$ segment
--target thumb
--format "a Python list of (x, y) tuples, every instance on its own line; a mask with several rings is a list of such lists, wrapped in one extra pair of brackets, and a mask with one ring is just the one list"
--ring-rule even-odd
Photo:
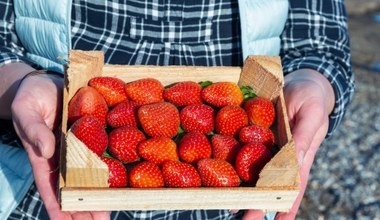
[(14, 119), (14, 126), (21, 140), (26, 148), (30, 145), (32, 149), (28, 149), (26, 150), (31, 150), (35, 151), (36, 155), (40, 155), (47, 159), (51, 158), (53, 156), (55, 149), (55, 137), (53, 133), (39, 114), (35, 112), (34, 113), (30, 112), (26, 114), (21, 110), (18, 115)]

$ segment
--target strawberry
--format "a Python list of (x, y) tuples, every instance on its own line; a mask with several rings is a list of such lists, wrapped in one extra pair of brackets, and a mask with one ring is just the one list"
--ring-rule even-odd
[(102, 95), (93, 88), (88, 86), (80, 88), (71, 99), (68, 105), (68, 126), (70, 126), (78, 119), (83, 116), (92, 116), (96, 118), (105, 128), (106, 124), (106, 115), (108, 111), (108, 107)]
[(137, 111), (139, 106), (136, 102), (132, 101), (126, 101), (116, 105), (116, 106), (107, 113), (107, 118), (106, 116), (107, 124), (109, 125), (113, 128), (128, 126), (137, 127), (138, 125)]
[(213, 156), (214, 158), (226, 160), (228, 162), (232, 164), (234, 164), (236, 156), (241, 147), (239, 142), (234, 138), (230, 136), (227, 136), (216, 134), (211, 137), (211, 139)]
[(109, 133), (109, 149), (112, 155), (121, 161), (125, 163), (129, 163), (137, 161), (141, 158), (139, 156), (137, 153), (137, 147), (139, 143), (145, 139), (145, 135), (141, 131), (134, 127), (121, 127), (113, 130)]
[(190, 132), (185, 134), (182, 138), (179, 143), (179, 156), (182, 161), (189, 163), (193, 163), (203, 158), (210, 158), (212, 153), (211, 145), (208, 139), (204, 134), (197, 132)]
[(216, 82), (202, 89), (201, 94), (202, 99), (206, 102), (216, 107), (222, 107), (228, 105), (236, 105), (240, 106), (242, 103), (244, 98), (239, 86), (235, 83), (231, 82)]
[(200, 187), (201, 185), (201, 180), (199, 175), (196, 169), (190, 164), (178, 161), (167, 161), (163, 163), (162, 168), (162, 172), (165, 184), (168, 187), (182, 187), (180, 188), (189, 187)]
[(107, 164), (109, 171), (109, 180), (108, 178), (109, 187), (113, 188), (120, 187), (126, 187), (128, 178), (127, 175), (127, 171), (124, 165), (118, 160), (114, 158), (106, 157), (102, 156), (101, 159), (103, 162)]
[(243, 108), (237, 105), (227, 105), (219, 110), (216, 116), (215, 121), (215, 128), (217, 133), (220, 134), (228, 136), (236, 136), (240, 130), (242, 128), (248, 125), (248, 118), (246, 113)]
[(194, 105), (189, 105), (183, 108), (180, 113), (180, 117), (181, 125), (184, 131), (188, 132), (195, 131), (205, 134), (207, 134), (214, 130), (214, 117), (215, 113), (214, 109), (210, 106), (205, 104), (192, 104)]
[(92, 151), (99, 156), (101, 156), (105, 151), (107, 147), (108, 143), (108, 138), (107, 134), (103, 125), (101, 125), (97, 119), (91, 116), (84, 116), (79, 119), (75, 121), (73, 125), (71, 127), (71, 132), (81, 141)]
[(139, 163), (134, 167), (133, 167), (129, 173), (129, 176), (130, 186), (134, 188), (160, 188), (164, 186), (164, 181), (162, 173), (159, 167), (155, 163), (147, 161), (144, 161)]
[(167, 137), (154, 137), (145, 140), (139, 143), (137, 150), (138, 150), (138, 154), (144, 159), (155, 163), (159, 165), (168, 160), (179, 160), (176, 143), (171, 139)]
[(251, 142), (258, 142), (265, 145), (265, 146), (269, 148), (273, 146), (274, 144), (274, 135), (272, 131), (269, 128), (256, 125), (250, 125), (245, 127), (244, 127), (240, 130), (239, 135), (239, 141), (244, 144)]
[(202, 103), (201, 94), (202, 87), (198, 83), (191, 81), (182, 81), (184, 82), (179, 82), (174, 84), (173, 86), (169, 87), (164, 90), (163, 96), (166, 101), (170, 102), (178, 107), (181, 107), (193, 104), (198, 104)]
[(255, 98), (248, 99), (244, 105), (244, 108), (247, 113), (249, 120), (250, 124), (261, 125), (259, 126), (267, 127), (267, 128), (271, 127), (275, 119), (275, 111), (273, 103), (268, 99), (261, 97), (255, 97)]
[(251, 143), (244, 145), (237, 155), (235, 165), (236, 170), (240, 178), (244, 181), (250, 183), (255, 184), (259, 177), (259, 174), (263, 167), (269, 162), (272, 157), (271, 152), (264, 145), (259, 143), (251, 142)]
[(145, 78), (143, 79), (137, 80), (130, 82), (125, 85), (125, 90), (129, 98), (134, 101), (141, 105), (155, 103), (164, 101), (163, 96), (164, 87), (163, 86), (159, 80), (152, 78)]
[(198, 161), (197, 165), (197, 169), (200, 175), (202, 181), (202, 185), (208, 187), (235, 187), (240, 185), (240, 180), (238, 175), (231, 164), (224, 160), (218, 159), (207, 158)]
[(119, 103), (123, 102), (127, 100), (128, 100), (124, 87), (125, 86), (125, 82), (117, 78), (113, 77), (109, 77), (99, 76), (100, 77), (95, 77), (89, 80), (88, 85), (96, 89), (104, 98), (108, 106), (108, 107), (112, 107)]
[(138, 118), (143, 129), (149, 136), (154, 137), (167, 137), (172, 138), (177, 134), (180, 123), (179, 112), (177, 108), (172, 104), (168, 102), (162, 102), (158, 103), (150, 104), (141, 106), (138, 110)]

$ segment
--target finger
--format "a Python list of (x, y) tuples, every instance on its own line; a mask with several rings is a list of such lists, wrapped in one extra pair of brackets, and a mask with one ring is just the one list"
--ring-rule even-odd
[(320, 107), (316, 106), (319, 103), (312, 103), (309, 105), (303, 105), (299, 111), (295, 119), (294, 127), (292, 129), (292, 133), (295, 143), (297, 150), (297, 155), (300, 165), (302, 165), (305, 156), (314, 137), (321, 125), (324, 120), (323, 113)]
[(244, 215), (242, 219), (243, 220), (260, 220), (264, 218), (265, 214), (263, 211), (259, 210), (247, 210)]
[(110, 220), (110, 212), (106, 211), (101, 211), (103, 212), (92, 212), (93, 218), (97, 220)]
[(39, 114), (32, 110), (22, 109), (24, 110), (19, 109), (18, 114), (13, 118), (14, 122), (15, 128), (20, 137), (23, 142), (26, 142), (32, 146), (33, 150), (39, 149), (36, 153), (37, 155), (41, 155), (45, 158), (48, 159), (52, 157), (55, 151), (55, 137), (53, 133)]
[(309, 149), (305, 155), (305, 164), (304, 162), (300, 169), (301, 180), (300, 187), (300, 191), (290, 211), (286, 213), (278, 213), (276, 217), (276, 220), (288, 219), (295, 219), (302, 201), (307, 186), (310, 170), (317, 150), (320, 145), (322, 140), (323, 140), (327, 130), (328, 124), (324, 123), (320, 127), (316, 133), (315, 137), (312, 141)]
[(72, 212), (71, 214), (73, 220), (92, 220), (109, 220), (110, 218), (110, 212), (106, 211), (100, 211), (92, 212), (82, 211), (80, 212)]

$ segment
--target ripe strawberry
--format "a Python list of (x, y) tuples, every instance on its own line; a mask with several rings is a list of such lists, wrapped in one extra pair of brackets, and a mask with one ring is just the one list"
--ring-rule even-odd
[(155, 163), (159, 165), (168, 160), (172, 160), (174, 161), (179, 160), (176, 143), (170, 138), (166, 137), (153, 137), (140, 142), (140, 143), (137, 148), (138, 152), (139, 155), (144, 159)]
[(154, 163), (148, 161), (144, 161), (139, 163), (134, 167), (132, 169), (129, 173), (129, 176), (130, 186), (134, 188), (160, 188), (164, 186), (164, 181), (162, 173), (159, 167)]
[(250, 125), (245, 127), (244, 127), (240, 130), (239, 135), (239, 140), (244, 144), (252, 142), (257, 142), (263, 144), (267, 147), (269, 148), (273, 146), (274, 144), (274, 135), (272, 131), (269, 128), (256, 125)]
[(107, 105), (102, 95), (93, 88), (89, 86), (85, 86), (80, 88), (71, 99), (68, 105), (68, 126), (70, 126), (78, 119), (83, 116), (92, 116), (96, 118), (105, 128), (106, 124), (106, 115), (108, 111)]
[(113, 188), (120, 187), (126, 187), (128, 178), (127, 175), (127, 170), (123, 164), (118, 160), (113, 158), (107, 157), (101, 157), (101, 160), (105, 163), (107, 164), (109, 171), (109, 180), (108, 178), (109, 187)]
[(214, 117), (215, 113), (214, 109), (210, 106), (205, 104), (192, 104), (194, 105), (189, 105), (183, 108), (180, 113), (180, 119), (183, 130), (187, 132), (196, 131), (204, 134), (208, 134), (210, 132), (214, 130)]
[(163, 86), (159, 80), (152, 78), (145, 78), (143, 79), (142, 79), (130, 82), (125, 85), (125, 90), (129, 98), (134, 101), (141, 105), (155, 103), (164, 101), (163, 96), (164, 87)]
[(215, 121), (215, 128), (217, 133), (220, 134), (228, 136), (236, 136), (240, 130), (242, 128), (248, 125), (248, 118), (246, 113), (242, 107), (235, 105), (229, 105), (220, 109), (216, 116)]
[(179, 156), (181, 160), (188, 163), (192, 163), (196, 162), (201, 159), (206, 158), (210, 158), (212, 153), (211, 145), (208, 139), (204, 134), (197, 132), (190, 132), (185, 134), (182, 138), (179, 143)]
[(167, 137), (172, 138), (177, 134), (180, 123), (179, 112), (177, 108), (173, 104), (166, 102), (157, 103), (151, 104), (141, 106), (138, 110), (138, 118), (143, 129), (149, 136), (154, 137)]
[(109, 77), (99, 76), (100, 77), (95, 77), (89, 80), (88, 85), (96, 89), (104, 98), (108, 106), (108, 107), (112, 107), (119, 103), (123, 102), (127, 100), (128, 100), (124, 87), (125, 86), (125, 82), (117, 78), (113, 77)]
[(228, 162), (232, 164), (234, 164), (236, 156), (241, 147), (239, 142), (234, 138), (230, 136), (226, 136), (217, 134), (214, 134), (211, 139), (213, 156), (214, 158), (226, 160)]
[(115, 107), (108, 112), (106, 119), (107, 120), (107, 124), (114, 128), (126, 126), (137, 127), (138, 125), (137, 111), (139, 106), (136, 102), (132, 101), (126, 101), (116, 105)]
[(198, 104), (202, 103), (201, 94), (202, 87), (198, 83), (191, 81), (182, 81), (184, 82), (179, 82), (170, 87), (166, 88), (164, 91), (163, 95), (165, 100), (172, 103), (173, 104), (178, 107), (181, 107), (193, 104)]
[(207, 158), (200, 160), (197, 164), (197, 168), (200, 175), (202, 181), (202, 185), (208, 187), (235, 187), (240, 185), (240, 180), (238, 175), (231, 164), (224, 160)]
[(139, 156), (137, 153), (137, 147), (139, 143), (145, 139), (145, 135), (141, 131), (134, 127), (121, 127), (113, 130), (109, 133), (109, 149), (112, 155), (121, 161), (125, 163), (129, 163), (137, 161), (141, 158)]
[(235, 83), (231, 82), (216, 82), (202, 89), (201, 94), (202, 99), (206, 102), (216, 107), (222, 107), (228, 105), (236, 105), (240, 106), (242, 103), (244, 98), (239, 86)]
[(246, 182), (255, 184), (259, 177), (259, 174), (263, 167), (269, 162), (272, 157), (271, 152), (264, 145), (259, 143), (251, 142), (251, 143), (244, 145), (237, 155), (235, 165), (236, 170), (239, 176), (242, 180)]
[(178, 161), (167, 161), (163, 163), (162, 167), (162, 171), (165, 184), (168, 187), (200, 187), (201, 185), (201, 180), (199, 175), (196, 169), (190, 164)]
[(85, 116), (75, 121), (75, 122), (70, 128), (72, 133), (81, 141), (92, 151), (99, 156), (101, 156), (105, 151), (107, 147), (108, 143), (108, 137), (106, 132), (104, 126), (101, 125), (97, 119), (91, 116)]
[(250, 123), (253, 124), (258, 125), (269, 128), (273, 123), (275, 119), (275, 111), (273, 103), (268, 99), (261, 97), (250, 98), (244, 105), (244, 108), (247, 113), (249, 120)]

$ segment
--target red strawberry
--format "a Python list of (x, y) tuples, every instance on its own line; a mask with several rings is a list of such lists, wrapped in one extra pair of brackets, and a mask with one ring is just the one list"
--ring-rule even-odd
[(145, 141), (140, 142), (137, 149), (140, 156), (146, 160), (153, 162), (159, 165), (168, 160), (174, 160), (172, 161), (179, 160), (179, 159), (177, 151), (177, 146), (175, 142), (171, 139), (167, 137), (152, 137), (152, 138), (144, 140)]
[(118, 160), (113, 158), (107, 157), (101, 157), (101, 160), (105, 163), (107, 164), (109, 171), (109, 180), (108, 178), (109, 187), (113, 188), (120, 187), (126, 187), (127, 185), (127, 179), (128, 179), (127, 175), (127, 171), (123, 164)]
[(139, 106), (136, 102), (132, 101), (126, 101), (116, 105), (115, 107), (108, 112), (107, 117), (107, 124), (114, 128), (126, 126), (137, 127), (138, 125), (137, 111)]
[(166, 88), (164, 91), (163, 95), (165, 100), (179, 107), (185, 106), (193, 104), (198, 104), (202, 103), (201, 94), (202, 87), (198, 83), (191, 81), (182, 81), (184, 82), (179, 82), (170, 87)]
[(241, 179), (246, 182), (255, 184), (259, 177), (259, 174), (263, 167), (269, 162), (272, 157), (271, 152), (262, 144), (253, 142), (243, 146), (239, 152), (236, 158), (235, 167), (238, 174)]
[(163, 163), (162, 170), (163, 175), (166, 187), (200, 187), (201, 185), (201, 180), (199, 175), (196, 169), (190, 164), (178, 161), (167, 161)]
[(216, 82), (204, 88), (201, 92), (201, 96), (204, 101), (216, 107), (222, 107), (228, 105), (239, 105), (239, 107), (242, 103), (244, 98), (239, 86), (235, 83), (231, 82)]
[(68, 126), (72, 125), (76, 120), (83, 116), (92, 116), (99, 120), (99, 121), (105, 128), (106, 124), (106, 116), (108, 109), (107, 105), (102, 95), (93, 88), (88, 86), (80, 88), (77, 92), (71, 99), (68, 106)]
[(267, 147), (269, 148), (273, 146), (274, 144), (274, 135), (272, 131), (269, 128), (256, 125), (250, 125), (241, 129), (239, 133), (239, 140), (244, 144), (251, 142), (258, 142), (263, 144)]
[(208, 134), (210, 132), (214, 130), (214, 118), (215, 112), (213, 108), (212, 107), (205, 104), (195, 104), (193, 105), (189, 105), (183, 108), (180, 113), (180, 119), (183, 130), (187, 132), (196, 131), (204, 134)]
[(244, 105), (244, 109), (246, 110), (249, 120), (250, 123), (253, 124), (258, 125), (269, 128), (273, 123), (275, 119), (275, 111), (273, 103), (268, 99), (261, 97), (254, 97), (256, 98), (249, 99)]
[(179, 112), (177, 108), (173, 104), (166, 102), (162, 102), (158, 103), (150, 104), (141, 106), (138, 110), (138, 118), (143, 129), (149, 136), (154, 137), (167, 137), (172, 138), (177, 134), (180, 123)]
[(85, 116), (75, 121), (75, 122), (71, 127), (71, 132), (81, 141), (92, 151), (99, 156), (101, 156), (105, 151), (107, 147), (108, 143), (108, 137), (104, 127), (101, 125), (97, 119), (91, 116)]
[(201, 159), (206, 158), (210, 158), (212, 153), (211, 145), (208, 139), (204, 134), (197, 132), (189, 132), (183, 136), (179, 143), (179, 156), (181, 160), (188, 163), (192, 163), (196, 162)]
[(112, 107), (119, 103), (126, 101), (128, 99), (124, 89), (125, 83), (125, 82), (117, 78), (113, 77), (106, 77), (98, 76), (100, 77), (95, 77), (89, 80), (88, 85), (96, 89), (104, 98), (108, 106), (108, 107)]
[(155, 103), (164, 101), (163, 96), (164, 87), (163, 86), (159, 80), (152, 78), (145, 78), (143, 79), (142, 79), (130, 82), (125, 85), (125, 90), (129, 98), (134, 101), (141, 105)]
[(240, 185), (240, 180), (238, 175), (231, 164), (224, 160), (207, 158), (200, 160), (197, 164), (197, 168), (200, 175), (202, 181), (202, 185), (208, 187), (235, 187)]
[(244, 110), (244, 109), (239, 106), (235, 105), (229, 105), (220, 109), (216, 116), (215, 121), (215, 128), (217, 133), (220, 134), (228, 136), (236, 136), (240, 130), (242, 128), (248, 125), (248, 119), (247, 115)]
[(129, 176), (130, 186), (134, 188), (160, 188), (164, 186), (164, 181), (162, 173), (159, 167), (154, 163), (148, 161), (144, 161), (139, 163), (134, 167), (130, 170)]
[(137, 146), (141, 141), (145, 140), (145, 136), (141, 131), (134, 127), (121, 127), (115, 129), (110, 132), (109, 137), (109, 149), (112, 155), (123, 162), (128, 163), (134, 162), (139, 160), (140, 158), (137, 152)]
[(234, 164), (236, 156), (241, 147), (239, 142), (234, 138), (230, 136), (226, 136), (217, 134), (214, 134), (211, 139), (213, 155), (214, 158), (226, 160), (228, 162), (232, 164)]

